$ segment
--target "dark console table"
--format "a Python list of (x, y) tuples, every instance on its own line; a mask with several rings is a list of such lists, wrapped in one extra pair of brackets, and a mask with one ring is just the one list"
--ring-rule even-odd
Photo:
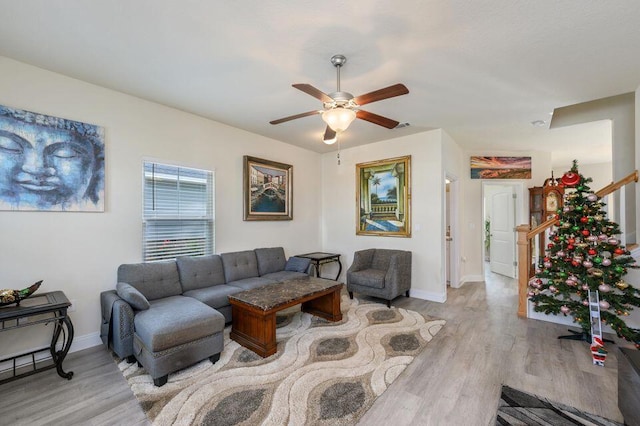
[[(11, 377), (0, 380), (0, 384), (7, 382), (45, 370), (55, 368), (60, 376), (69, 380), (73, 377), (73, 371), (65, 372), (62, 367), (62, 363), (70, 348), (73, 339), (74, 331), (72, 322), (67, 314), (67, 310), (71, 304), (62, 291), (56, 291), (32, 296), (21, 301), (19, 307), (15, 305), (0, 307), (0, 332), (6, 331), (38, 324), (54, 323), (53, 334), (50, 346), (0, 360), (0, 364), (9, 361), (13, 362), (13, 373)], [(36, 366), (36, 354), (46, 351), (50, 352), (53, 363), (42, 366)], [(31, 369), (26, 372), (18, 374), (17, 360), (30, 357)], [(61, 350), (57, 350), (56, 346), (62, 334)]]
[(316, 273), (316, 277), (320, 278), (320, 265), (333, 262), (337, 262), (339, 266), (339, 269), (335, 279), (337, 281), (340, 275), (342, 269), (342, 265), (340, 261), (340, 254), (329, 253), (321, 252), (313, 252), (304, 254), (296, 255), (296, 257), (306, 258), (310, 259), (315, 268)]

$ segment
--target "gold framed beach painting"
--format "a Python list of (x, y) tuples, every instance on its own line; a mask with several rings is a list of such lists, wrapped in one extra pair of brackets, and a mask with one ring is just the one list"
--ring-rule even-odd
[(357, 221), (356, 235), (362, 235), (400, 237), (411, 237), (411, 210), (410, 170), (411, 156), (400, 157), (364, 163), (356, 164), (356, 202)]
[(244, 191), (244, 221), (253, 221), (293, 220), (292, 208), (292, 165), (272, 161), (244, 155), (244, 177), (243, 181)]

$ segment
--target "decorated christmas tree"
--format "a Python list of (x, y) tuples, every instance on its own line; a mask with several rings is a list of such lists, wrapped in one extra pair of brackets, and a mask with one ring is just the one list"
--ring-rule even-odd
[(634, 306), (640, 306), (640, 294), (636, 288), (624, 280), (628, 268), (638, 267), (633, 259), (617, 237), (620, 233), (619, 226), (607, 219), (607, 213), (603, 210), (604, 204), (588, 185), (593, 179), (584, 177), (578, 172), (577, 161), (574, 160), (572, 169), (562, 177), (561, 182), (565, 187), (564, 206), (557, 213), (558, 223), (550, 229), (546, 255), (535, 275), (529, 282), (529, 298), (533, 302), (535, 312), (570, 315), (582, 327), (584, 336), (591, 336), (591, 318), (589, 303), (589, 291), (599, 296), (600, 320), (614, 330), (618, 336), (634, 343), (640, 349), (640, 330), (629, 327), (623, 319)]

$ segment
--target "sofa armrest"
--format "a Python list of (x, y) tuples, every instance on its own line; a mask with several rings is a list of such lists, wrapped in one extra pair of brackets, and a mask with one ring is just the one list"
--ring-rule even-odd
[(115, 290), (111, 290), (100, 293), (102, 318), (101, 329), (101, 337), (104, 343), (114, 351), (121, 359), (133, 355), (134, 314), (132, 307), (116, 294)]
[(348, 268), (347, 274), (353, 272), (357, 272), (365, 269), (369, 269), (371, 265), (375, 251), (375, 249), (368, 249), (364, 250), (354, 252), (354, 257), (352, 265)]
[(411, 289), (411, 257), (412, 253), (408, 251), (404, 252), (400, 252), (393, 255), (390, 260), (389, 268), (385, 277), (385, 285), (391, 288), (396, 295)]

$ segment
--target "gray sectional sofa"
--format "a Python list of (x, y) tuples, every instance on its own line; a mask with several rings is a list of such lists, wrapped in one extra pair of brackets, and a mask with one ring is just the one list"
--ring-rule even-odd
[(309, 259), (291, 257), (288, 261), (281, 246), (198, 257), (184, 257), (169, 261), (121, 265), (118, 269), (116, 290), (101, 292), (101, 305), (102, 315), (101, 336), (104, 343), (120, 357), (135, 360), (147, 370), (158, 387), (166, 383), (168, 374), (207, 358), (217, 361), (223, 348), (223, 331), (225, 324), (231, 322), (231, 307), (228, 300), (229, 295), (242, 291), (292, 279), (308, 277)]

